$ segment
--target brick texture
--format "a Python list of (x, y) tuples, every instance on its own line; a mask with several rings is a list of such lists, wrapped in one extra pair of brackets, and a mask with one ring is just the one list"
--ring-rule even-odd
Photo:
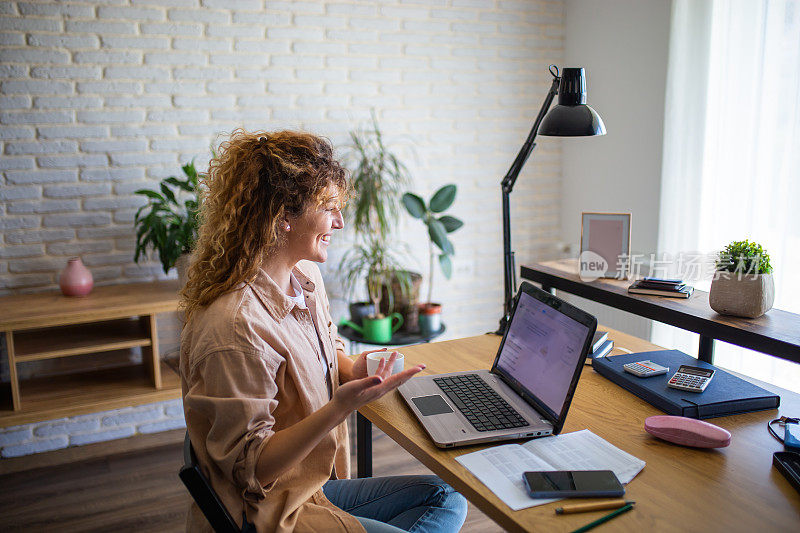
[[(313, 2), (124, 0), (103, 2), (41, 0), (36, 2), (5, 2), (0, 19), (0, 151), (2, 249), (25, 246), (25, 258), (9, 252), (0, 255), (0, 294), (56, 289), (60, 267), (71, 256), (86, 253), (99, 285), (164, 278), (156, 262), (135, 266), (131, 246), (133, 212), (143, 201), (132, 192), (180, 171), (180, 165), (193, 159), (201, 170), (207, 166), (211, 146), (237, 127), (271, 130), (293, 127), (328, 136), (343, 155), (347, 152), (348, 132), (367, 123), (374, 109), (388, 144), (412, 170), (413, 190), (427, 198), (442, 184), (457, 183), (460, 191), (452, 213), (467, 223), (452, 238), (456, 251), (452, 280), (435, 273), (434, 300), (442, 302), (449, 337), (479, 334), (494, 329), (502, 307), (502, 251), (499, 184), (527, 134), (549, 86), (548, 65), (563, 59), (563, 3), (559, 0), (513, 2), (486, 0), (403, 1), (323, 0)], [(512, 198), (513, 234), (518, 264), (553, 257), (558, 236), (561, 159), (559, 141), (541, 138), (535, 153), (521, 174)], [(408, 243), (408, 268), (427, 274), (427, 236), (419, 221), (401, 217), (396, 240)], [(348, 296), (341, 289), (337, 265), (350, 240), (346, 232), (336, 237), (324, 271), (336, 319), (345, 316)], [(162, 343), (176, 346), (176, 327)]]
[(171, 400), (147, 405), (120, 409), (54, 420), (4, 428), (0, 428), (0, 458), (9, 458), (74, 446), (128, 437), (140, 434), (164, 431), (185, 427), (181, 400)]

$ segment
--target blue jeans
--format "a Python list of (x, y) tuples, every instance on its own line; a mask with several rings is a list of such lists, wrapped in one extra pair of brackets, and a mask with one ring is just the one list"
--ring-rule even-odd
[(324, 494), (333, 504), (356, 517), (369, 533), (385, 533), (402, 531), (447, 533), (459, 531), (466, 517), (467, 511), (466, 499), (438, 477), (433, 475), (409, 475), (403, 476), (335, 480), (327, 481), (323, 487)]

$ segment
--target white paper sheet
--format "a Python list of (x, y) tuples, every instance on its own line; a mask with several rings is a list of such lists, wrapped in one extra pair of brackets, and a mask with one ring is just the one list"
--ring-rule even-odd
[(613, 470), (622, 483), (628, 483), (645, 466), (644, 462), (614, 446), (587, 430), (532, 440), (524, 445), (510, 444), (497, 446), (459, 456), (455, 459), (463, 465), (513, 510), (517, 510), (556, 501), (552, 499), (534, 499), (529, 496), (522, 480), (522, 473), (526, 471), (565, 470)]
[(612, 470), (622, 484), (627, 484), (644, 468), (645, 462), (612, 445), (587, 429), (555, 436), (532, 440), (522, 446), (533, 454), (552, 466), (556, 470)]

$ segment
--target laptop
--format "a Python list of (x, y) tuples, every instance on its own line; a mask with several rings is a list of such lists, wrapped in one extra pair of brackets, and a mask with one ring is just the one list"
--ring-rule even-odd
[(515, 299), (509, 326), (502, 340), (491, 369), (414, 377), (398, 388), (399, 392), (437, 446), (445, 448), (502, 440), (536, 437), (557, 434), (561, 431), (597, 325), (595, 317), (524, 281)]

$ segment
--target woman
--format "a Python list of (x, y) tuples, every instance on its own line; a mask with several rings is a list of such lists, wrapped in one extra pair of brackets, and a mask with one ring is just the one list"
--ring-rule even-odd
[[(260, 135), (237, 131), (220, 148), (219, 155), (211, 163), (202, 209), (200, 233), (182, 298), (187, 320), (181, 337), (181, 368), (184, 408), (188, 431), (200, 464), (234, 520), (254, 525), (257, 531), (458, 531), (466, 515), (466, 500), (434, 475), (349, 480), (349, 449), (345, 419), (352, 411), (394, 389), (424, 368), (422, 364), (390, 376), (394, 356), (380, 364), (377, 375), (367, 377), (365, 352), (354, 361), (346, 356), (332, 320), (322, 278), (315, 262), (325, 262), (331, 235), (344, 226), (340, 206), (347, 190), (345, 175), (328, 142), (313, 135), (286, 131)], [(210, 528), (193, 503), (186, 528), (193, 532)]]

